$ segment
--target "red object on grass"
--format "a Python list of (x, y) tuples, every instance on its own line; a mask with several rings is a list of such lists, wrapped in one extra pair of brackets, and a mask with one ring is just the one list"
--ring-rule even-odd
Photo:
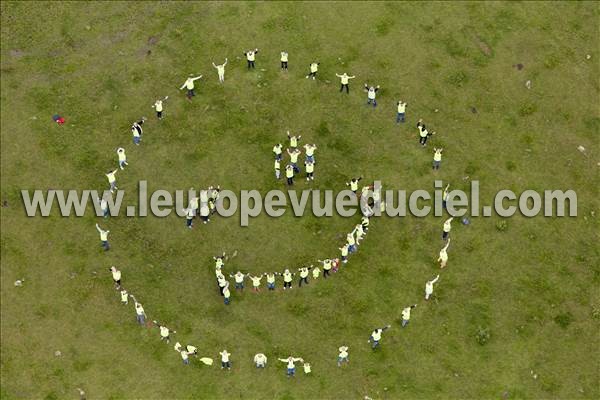
[(65, 119), (62, 117), (61, 117), (57, 119), (56, 122), (61, 125), (65, 123)]

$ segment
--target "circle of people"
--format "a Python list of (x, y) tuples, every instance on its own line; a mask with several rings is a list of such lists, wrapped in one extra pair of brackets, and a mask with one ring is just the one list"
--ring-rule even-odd
[[(267, 291), (275, 291), (277, 278), (281, 277), (284, 291), (293, 289), (296, 274), (298, 288), (308, 284), (310, 280), (316, 281), (321, 275), (326, 278), (339, 271), (348, 261), (350, 255), (355, 253), (368, 232), (374, 204), (380, 203), (381, 212), (385, 211), (385, 202), (380, 202), (381, 190), (373, 190), (373, 185), (364, 186), (359, 192), (359, 183), (363, 177), (351, 178), (346, 184), (358, 196), (367, 196), (370, 200), (361, 207), (362, 219), (346, 237), (346, 242), (339, 250), (341, 256), (317, 260), (318, 264), (304, 265), (296, 270), (286, 269), (280, 272), (265, 272), (261, 274), (245, 273), (239, 270), (233, 274), (227, 274), (224, 270), (225, 262), (237, 255), (237, 251), (230, 257), (223, 253), (214, 257), (217, 287), (225, 305), (232, 304), (229, 278), (233, 279), (235, 290), (243, 292), (247, 280), (251, 281), (253, 291), (257, 293), (261, 291), (262, 278), (266, 278)], [(170, 344), (171, 336), (177, 332), (156, 320), (149, 323), (143, 305), (121, 285), (122, 272), (113, 265), (109, 270), (123, 305), (128, 305), (133, 300), (137, 323), (145, 327), (147, 323), (159, 329), (160, 340)], [(206, 190), (201, 190), (198, 197), (191, 198), (188, 207), (184, 210), (186, 217), (186, 226), (191, 229), (195, 217), (199, 216), (204, 224), (210, 222), (210, 216), (216, 212), (215, 205), (219, 197), (220, 186), (211, 186)], [(302, 136), (296, 136), (287, 131), (290, 146), (286, 151), (291, 161), (285, 167), (287, 185), (293, 185), (295, 175), (300, 172), (298, 157), (302, 153), (297, 147)], [(173, 349), (179, 353), (184, 364), (188, 366), (191, 357), (197, 357), (204, 365), (213, 365), (213, 359), (205, 356), (199, 358), (197, 347), (191, 344), (183, 346), (177, 341)], [(111, 194), (117, 189), (116, 174), (128, 165), (125, 148), (117, 147), (118, 168), (106, 172)], [(452, 217), (443, 222), (442, 239), (446, 245), (440, 250), (438, 260), (441, 269), (447, 266)], [(301, 357), (291, 356), (276, 359), (285, 364), (287, 377), (295, 376), (297, 362), (301, 363), (306, 374), (311, 373), (311, 365)], [(314, 181), (314, 172), (316, 144), (304, 144), (306, 181)], [(133, 144), (139, 146), (142, 140), (144, 122), (148, 119), (143, 117), (131, 125)], [(372, 331), (368, 340), (373, 350), (379, 347), (383, 333), (392, 326), (388, 324)], [(195, 95), (195, 82), (204, 76), (189, 76), (179, 90), (187, 89), (186, 98), (190, 102)], [(283, 145), (279, 143), (272, 148), (275, 158), (275, 179), (280, 180)], [(436, 133), (428, 130), (420, 118), (417, 124), (420, 145), (426, 146), (428, 138)], [(376, 95), (380, 87), (364, 84), (367, 95), (367, 105), (377, 106)], [(343, 345), (338, 348), (337, 367), (349, 362), (349, 346)], [(403, 307), (401, 315), (401, 327), (407, 327), (411, 317), (411, 312), (418, 304)], [(396, 124), (405, 123), (406, 103), (401, 100), (397, 102)], [(349, 93), (349, 80), (356, 78), (345, 73), (336, 75), (340, 80), (340, 92)], [(108, 238), (109, 231), (95, 224), (100, 236), (101, 244), (106, 252), (110, 249)], [(221, 369), (231, 370), (231, 354), (225, 349), (219, 353), (221, 360)], [(243, 53), (246, 58), (248, 71), (254, 69), (258, 48)], [(166, 96), (153, 104), (158, 121), (163, 119), (164, 103), (170, 96)], [(268, 360), (266, 354), (258, 353), (252, 358), (256, 368), (265, 368)], [(425, 283), (425, 301), (432, 297), (434, 284), (438, 282), (440, 275)], [(305, 79), (316, 80), (320, 62), (311, 62)], [(434, 148), (433, 169), (439, 170), (443, 148)], [(224, 84), (226, 60), (222, 65), (211, 64), (217, 71), (219, 82)], [(103, 196), (98, 202), (105, 219), (110, 216), (107, 198)], [(288, 52), (281, 51), (280, 67), (283, 72), (288, 72)], [(450, 184), (444, 188), (442, 201), (445, 210)]]

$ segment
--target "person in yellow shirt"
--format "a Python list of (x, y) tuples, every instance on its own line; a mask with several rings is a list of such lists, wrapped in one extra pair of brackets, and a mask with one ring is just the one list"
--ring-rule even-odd
[(288, 69), (288, 53), (285, 51), (281, 51), (280, 57), (281, 65), (281, 70), (283, 71), (287, 71)]
[(275, 272), (271, 272), (267, 273), (264, 273), (263, 276), (266, 276), (267, 282), (267, 286), (269, 291), (275, 290), (275, 285), (276, 277), (277, 275), (281, 275), (281, 273)]
[(354, 238), (354, 234), (352, 232), (347, 234), (347, 242), (349, 253), (353, 253), (356, 252), (357, 248), (356, 247), (356, 242)]
[(312, 271), (313, 280), (315, 280), (319, 278), (321, 272), (319, 268), (318, 267), (314, 267)]
[(446, 265), (449, 257), (448, 258), (447, 250), (450, 244), (451, 239), (449, 237), (446, 246), (440, 250), (438, 259), (436, 260), (441, 263), (440, 264), (440, 268), (445, 268)]
[(115, 176), (118, 170), (116, 169), (112, 171), (108, 171), (106, 174), (106, 176), (110, 185), (110, 192), (113, 193), (115, 192), (113, 191), (118, 189), (118, 188), (116, 184), (116, 176)]
[(444, 240), (448, 240), (450, 231), (451, 231), (451, 223), (453, 219), (453, 217), (449, 217), (444, 223), (443, 228), (442, 239)]
[(436, 134), (435, 132), (429, 132), (426, 127), (422, 122), (422, 119), (420, 119), (417, 124), (417, 127), (419, 131), (419, 143), (423, 146), (425, 146), (427, 141), (429, 137)]
[(378, 328), (374, 329), (369, 338), (368, 342), (372, 344), (372, 348), (373, 350), (377, 348), (379, 345), (380, 340), (381, 342), (382, 333), (391, 327), (391, 325), (386, 325), (386, 326), (382, 328)]
[(287, 149), (287, 152), (290, 157), (290, 163), (294, 169), (294, 173), (298, 173), (301, 171), (300, 170), (297, 164), (298, 162), (298, 158), (301, 153), (300, 149), (294, 148), (291, 152), (290, 149)]
[(291, 186), (294, 182), (293, 183), (294, 175), (294, 168), (292, 165), (288, 164), (286, 167), (285, 171), (286, 171), (287, 184)]
[(105, 251), (109, 251), (110, 247), (108, 240), (108, 235), (110, 231), (106, 230), (106, 231), (101, 229), (98, 224), (96, 224), (96, 228), (100, 235), (101, 244)]
[(442, 154), (443, 148), (434, 148), (433, 164), (433, 168), (434, 170), (438, 170), (440, 167), (441, 162), (442, 158)]
[(415, 304), (408, 307), (405, 307), (402, 311), (402, 326), (403, 328), (407, 326), (409, 322), (411, 314), (411, 310), (417, 306), (417, 304)]
[(155, 108), (156, 114), (158, 119), (161, 120), (163, 117), (163, 102), (167, 100), (169, 96), (165, 96), (161, 101), (161, 99), (157, 99), (152, 107)]
[(307, 181), (312, 180), (314, 180), (314, 162), (306, 161), (304, 165), (305, 165), (306, 175), (306, 179)]
[(295, 136), (296, 135), (291, 135), (289, 129), (287, 132), (287, 136), (290, 142), (290, 148), (295, 149), (298, 147), (298, 143), (300, 140), (302, 136), (301, 135)]
[(442, 205), (443, 209), (446, 209), (447, 205), (447, 201), (449, 194), (449, 190), (450, 184), (447, 184), (447, 185), (444, 189), (442, 197)]
[(304, 266), (298, 269), (300, 275), (299, 286), (300, 287), (301, 287), (303, 282), (306, 284), (310, 283), (308, 281), (309, 272), (313, 267), (312, 265), (309, 267)]
[(124, 168), (124, 166), (128, 165), (126, 156), (125, 149), (121, 147), (120, 146), (117, 150), (118, 159), (119, 165), (119, 167), (122, 171)]
[(352, 178), (348, 183), (347, 181), (346, 186), (350, 186), (351, 191), (352, 191), (356, 194), (357, 194), (359, 182), (362, 180), (362, 177), (358, 177), (360, 178)]
[(355, 76), (348, 76), (345, 72), (341, 75), (340, 75), (336, 73), (336, 76), (340, 78), (341, 84), (340, 88), (340, 92), (343, 92), (344, 88), (346, 89), (348, 95), (349, 93), (349, 80), (355, 78)]
[(331, 259), (327, 259), (323, 260), (319, 260), (317, 261), (323, 264), (323, 277), (325, 278), (329, 275), (333, 265), (333, 263)]
[(282, 144), (279, 143), (273, 147), (273, 152), (275, 155), (275, 159), (281, 161), (282, 157)]
[(217, 256), (213, 256), (213, 260), (215, 261), (215, 269), (219, 270), (224, 266), (224, 262), (225, 262), (227, 258), (225, 252), (221, 253), (223, 254)]
[(344, 264), (348, 262), (349, 245), (347, 242), (345, 245), (338, 249), (341, 251), (341, 259)]
[(399, 100), (397, 103), (397, 114), (396, 123), (405, 122), (406, 102)]
[(260, 290), (260, 283), (262, 279), (263, 275), (253, 276), (249, 274), (248, 275), (249, 279), (251, 280), (253, 285), (253, 289), (255, 292), (259, 292)]
[(316, 78), (316, 77), (318, 70), (318, 66), (321, 64), (318, 62), (314, 62), (309, 65), (310, 73), (306, 76), (307, 80), (309, 77), (313, 79), (314, 81)]
[(167, 327), (158, 322), (159, 321), (154, 320), (153, 323), (158, 327), (160, 331), (161, 341), (165, 340), (167, 344), (170, 343), (170, 333), (176, 333), (176, 331), (172, 331)]
[(128, 303), (129, 294), (128, 294), (127, 290), (124, 289), (120, 291), (121, 302), (123, 305), (127, 305)]
[(244, 53), (247, 59), (247, 65), (248, 69), (254, 69), (255, 67), (255, 56), (258, 52), (259, 51), (257, 47), (256, 49), (252, 50), (249, 50), (245, 52)]
[(224, 83), (225, 66), (227, 65), (228, 60), (227, 57), (224, 63), (220, 65), (216, 65), (214, 62), (212, 63), (213, 67), (217, 69), (219, 81), (220, 83)]
[(185, 88), (187, 89), (187, 99), (191, 101), (192, 97), (196, 96), (194, 90), (195, 86), (194, 81), (198, 80), (198, 79), (202, 78), (202, 75), (196, 76), (198, 77), (193, 77), (193, 75), (189, 75), (189, 76), (184, 83), (180, 88), (180, 90), (181, 90)]

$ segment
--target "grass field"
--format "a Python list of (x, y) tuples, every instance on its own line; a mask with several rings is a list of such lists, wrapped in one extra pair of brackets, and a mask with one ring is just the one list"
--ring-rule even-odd
[[(477, 3), (243, 3), (139, 2), (83, 3), (2, 2), (1, 7), (1, 314), (1, 398), (77, 399), (76, 387), (84, 388), (90, 398), (322, 399), (479, 398), (600, 398), (600, 280), (598, 176), (600, 120), (599, 7), (595, 2)], [(339, 190), (352, 175), (381, 180), (386, 188), (429, 189), (437, 178), (467, 191), (470, 179), (479, 179), (483, 205), (500, 189), (574, 189), (578, 195), (578, 218), (509, 218), (504, 232), (496, 228), (499, 218), (472, 218), (470, 226), (454, 225), (449, 263), (429, 303), (422, 301), (424, 283), (436, 275), (442, 217), (374, 219), (367, 240), (343, 271), (332, 278), (289, 293), (234, 293), (231, 306), (225, 307), (215, 288), (212, 256), (224, 250), (240, 254), (225, 266), (228, 272), (277, 270), (333, 255), (357, 219), (304, 217), (258, 218), (242, 229), (237, 218), (219, 219), (188, 232), (183, 218), (113, 218), (101, 224), (111, 230), (112, 251), (102, 252), (94, 226), (99, 219), (89, 212), (83, 218), (25, 218), (20, 189), (106, 189), (105, 171), (116, 166), (115, 147), (126, 147), (130, 165), (119, 177), (120, 188), (129, 191), (124, 201), (134, 205), (137, 180), (148, 179), (150, 187), (174, 190), (218, 184), (231, 190), (284, 188), (273, 179), (271, 146), (284, 141), (287, 128), (318, 144), (315, 188)], [(216, 358), (224, 347), (232, 353), (233, 369), (229, 373), (194, 362), (186, 368), (172, 347), (160, 342), (157, 330), (138, 328), (132, 306), (122, 307), (107, 270), (113, 263), (122, 269), (124, 286), (143, 303), (149, 318), (164, 321), (178, 332), (174, 339), (198, 345), (200, 354)], [(304, 357), (313, 366), (313, 375), (286, 379), (285, 365), (274, 360), (291, 354)], [(422, 118), (438, 132), (426, 150), (417, 145), (416, 119)], [(178, 89), (190, 72), (204, 74), (191, 104)], [(149, 116), (141, 147), (132, 146), (129, 127), (141, 115)], [(366, 342), (372, 328), (390, 323), (379, 350), (372, 352)], [(364, 82), (381, 85), (376, 109), (365, 106)], [(356, 74), (349, 96), (339, 94), (336, 73)], [(156, 122), (151, 107), (155, 99), (169, 94), (163, 122)], [(257, 71), (247, 72), (242, 52), (258, 46)], [(407, 124), (394, 124), (396, 100), (408, 101)], [(432, 145), (445, 147), (441, 171), (431, 172)], [(350, 345), (350, 366), (336, 368), (337, 347)], [(271, 362), (265, 371), (257, 371), (250, 361), (256, 352), (265, 352)], [(409, 327), (400, 329), (400, 309), (417, 301)], [(211, 62), (219, 63), (229, 57), (224, 86), (219, 85)], [(321, 61), (318, 81), (305, 80), (309, 62)], [(279, 71), (279, 51), (290, 52), (290, 72)], [(479, 330), (488, 330), (490, 339), (482, 346), (476, 338)], [(55, 112), (67, 118), (64, 127), (51, 122)], [(12, 284), (25, 277), (23, 288)]]

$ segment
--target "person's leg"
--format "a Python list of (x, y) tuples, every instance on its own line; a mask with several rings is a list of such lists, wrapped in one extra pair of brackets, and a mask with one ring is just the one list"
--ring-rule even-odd
[(251, 61), (247, 60), (247, 68), (250, 69), (251, 67)]
[(425, 300), (429, 300), (430, 296), (430, 295), (431, 294), (426, 292), (425, 296)]
[(373, 107), (376, 107), (377, 105), (376, 99), (373, 99)]
[(344, 85), (346, 86), (346, 91), (348, 95), (349, 93), (349, 84)]
[(299, 287), (301, 287), (302, 286), (303, 278), (300, 278), (299, 283)]
[(402, 321), (402, 327), (406, 327), (408, 325), (409, 321), (404, 319)]
[(442, 238), (442, 239), (446, 241), (449, 235), (449, 232), (443, 231)]
[(342, 92), (344, 88), (344, 84), (341, 84), (340, 88), (340, 92)]

